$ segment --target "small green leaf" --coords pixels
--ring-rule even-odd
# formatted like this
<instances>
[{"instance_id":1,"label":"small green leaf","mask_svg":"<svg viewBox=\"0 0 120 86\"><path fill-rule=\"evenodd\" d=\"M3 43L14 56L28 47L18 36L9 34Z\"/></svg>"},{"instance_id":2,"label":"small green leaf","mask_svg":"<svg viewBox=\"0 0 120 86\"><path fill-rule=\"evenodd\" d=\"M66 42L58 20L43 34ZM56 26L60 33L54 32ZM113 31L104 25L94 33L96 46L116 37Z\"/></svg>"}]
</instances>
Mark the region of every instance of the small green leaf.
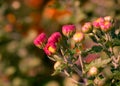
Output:
<instances>
[{"instance_id":1,"label":"small green leaf","mask_svg":"<svg viewBox=\"0 0 120 86\"><path fill-rule=\"evenodd\" d=\"M85 50L81 52L81 55L84 57L88 55L88 54L101 52L103 50L102 46L93 46L93 47Z\"/></svg>"},{"instance_id":2,"label":"small green leaf","mask_svg":"<svg viewBox=\"0 0 120 86\"><path fill-rule=\"evenodd\" d=\"M61 71L57 70L55 70L52 74L52 76L59 74Z\"/></svg>"},{"instance_id":3,"label":"small green leaf","mask_svg":"<svg viewBox=\"0 0 120 86\"><path fill-rule=\"evenodd\" d=\"M101 52L103 50L102 46L93 46L91 50L94 52Z\"/></svg>"}]
</instances>

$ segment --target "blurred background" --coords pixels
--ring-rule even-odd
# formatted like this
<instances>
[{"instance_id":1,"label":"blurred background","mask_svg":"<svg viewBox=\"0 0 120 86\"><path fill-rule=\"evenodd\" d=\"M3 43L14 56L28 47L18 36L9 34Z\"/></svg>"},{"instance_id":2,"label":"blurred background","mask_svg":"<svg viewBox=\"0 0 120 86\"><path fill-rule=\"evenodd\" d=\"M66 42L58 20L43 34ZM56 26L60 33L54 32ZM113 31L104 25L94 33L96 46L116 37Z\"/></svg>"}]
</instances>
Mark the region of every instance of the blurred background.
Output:
<instances>
[{"instance_id":1,"label":"blurred background","mask_svg":"<svg viewBox=\"0 0 120 86\"><path fill-rule=\"evenodd\" d=\"M79 30L81 26L85 21L90 21L98 17L107 16L111 16L115 18L119 21L120 19L120 0L0 0L0 86L76 86L75 84L71 82L69 78L65 78L62 74L54 76L51 76L54 70L53 67L54 62L49 60L42 50L39 49L33 45L33 41L36 36L42 32L45 32L49 37L53 32L57 31L61 31L61 26L65 24L75 24ZM74 74L73 76L77 81L79 78L78 76Z\"/></svg>"}]
</instances>

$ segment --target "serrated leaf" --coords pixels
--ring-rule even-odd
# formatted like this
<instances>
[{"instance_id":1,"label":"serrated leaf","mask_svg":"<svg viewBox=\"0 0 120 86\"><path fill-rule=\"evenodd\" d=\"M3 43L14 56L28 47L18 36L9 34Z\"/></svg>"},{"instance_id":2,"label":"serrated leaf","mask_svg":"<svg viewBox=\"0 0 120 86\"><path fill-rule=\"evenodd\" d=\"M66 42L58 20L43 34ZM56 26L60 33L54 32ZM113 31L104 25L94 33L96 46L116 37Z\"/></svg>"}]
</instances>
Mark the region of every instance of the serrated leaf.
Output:
<instances>
[{"instance_id":1,"label":"serrated leaf","mask_svg":"<svg viewBox=\"0 0 120 86\"><path fill-rule=\"evenodd\" d=\"M87 72L91 67L93 67L94 66L98 68L103 67L108 64L111 60L110 58L104 59L99 58L93 61L89 64L86 64L85 66Z\"/></svg>"}]
</instances>

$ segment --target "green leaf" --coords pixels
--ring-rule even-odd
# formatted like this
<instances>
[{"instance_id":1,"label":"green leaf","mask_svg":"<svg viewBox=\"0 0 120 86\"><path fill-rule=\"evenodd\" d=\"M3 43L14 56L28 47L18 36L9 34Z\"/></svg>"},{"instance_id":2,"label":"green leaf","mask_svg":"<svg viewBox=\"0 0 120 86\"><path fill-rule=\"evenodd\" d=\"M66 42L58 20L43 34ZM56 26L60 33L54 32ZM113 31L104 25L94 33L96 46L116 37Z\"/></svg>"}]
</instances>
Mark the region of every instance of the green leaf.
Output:
<instances>
[{"instance_id":1,"label":"green leaf","mask_svg":"<svg viewBox=\"0 0 120 86\"><path fill-rule=\"evenodd\" d=\"M93 47L85 50L81 52L81 55L84 57L88 55L88 54L101 52L103 50L102 46L93 46Z\"/></svg>"},{"instance_id":2,"label":"green leaf","mask_svg":"<svg viewBox=\"0 0 120 86\"><path fill-rule=\"evenodd\" d=\"M113 42L113 46L120 46L120 39L116 39L116 38L112 40Z\"/></svg>"},{"instance_id":3,"label":"green leaf","mask_svg":"<svg viewBox=\"0 0 120 86\"><path fill-rule=\"evenodd\" d=\"M120 71L114 71L113 75L114 73L114 79L119 80L120 80Z\"/></svg>"},{"instance_id":4,"label":"green leaf","mask_svg":"<svg viewBox=\"0 0 120 86\"><path fill-rule=\"evenodd\" d=\"M57 70L55 70L52 74L52 76L59 74L61 71Z\"/></svg>"},{"instance_id":5,"label":"green leaf","mask_svg":"<svg viewBox=\"0 0 120 86\"><path fill-rule=\"evenodd\" d=\"M98 42L94 35L90 35L90 39L91 38L93 42L98 43Z\"/></svg>"},{"instance_id":6,"label":"green leaf","mask_svg":"<svg viewBox=\"0 0 120 86\"><path fill-rule=\"evenodd\" d=\"M110 58L104 59L99 58L93 61L89 64L86 64L85 66L87 72L91 67L93 67L94 66L98 68L103 67L108 64L111 60Z\"/></svg>"},{"instance_id":7,"label":"green leaf","mask_svg":"<svg viewBox=\"0 0 120 86\"><path fill-rule=\"evenodd\" d=\"M101 52L103 50L102 46L93 46L91 50L94 52Z\"/></svg>"}]
</instances>

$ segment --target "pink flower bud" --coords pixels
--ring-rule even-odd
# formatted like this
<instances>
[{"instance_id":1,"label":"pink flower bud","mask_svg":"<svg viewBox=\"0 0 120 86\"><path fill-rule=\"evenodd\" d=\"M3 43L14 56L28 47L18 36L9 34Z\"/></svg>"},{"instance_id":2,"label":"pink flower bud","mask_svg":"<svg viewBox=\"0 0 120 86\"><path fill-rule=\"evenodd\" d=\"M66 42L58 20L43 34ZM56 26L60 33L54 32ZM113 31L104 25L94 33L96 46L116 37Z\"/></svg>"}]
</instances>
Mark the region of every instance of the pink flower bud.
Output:
<instances>
[{"instance_id":1,"label":"pink flower bud","mask_svg":"<svg viewBox=\"0 0 120 86\"><path fill-rule=\"evenodd\" d=\"M56 45L53 43L47 43L45 47L44 48L44 52L49 56L55 53L57 49Z\"/></svg>"},{"instance_id":2,"label":"pink flower bud","mask_svg":"<svg viewBox=\"0 0 120 86\"><path fill-rule=\"evenodd\" d=\"M91 32L92 30L92 24L89 22L88 22L84 24L82 28L82 32L87 33Z\"/></svg>"},{"instance_id":3,"label":"pink flower bud","mask_svg":"<svg viewBox=\"0 0 120 86\"><path fill-rule=\"evenodd\" d=\"M111 22L107 21L106 20L103 24L102 22L100 26L102 31L106 32L110 30L112 26Z\"/></svg>"},{"instance_id":4,"label":"pink flower bud","mask_svg":"<svg viewBox=\"0 0 120 86\"><path fill-rule=\"evenodd\" d=\"M70 37L71 36L75 33L76 29L77 28L73 25L65 25L62 27L62 31L63 35L67 36L65 37Z\"/></svg>"},{"instance_id":5,"label":"pink flower bud","mask_svg":"<svg viewBox=\"0 0 120 86\"><path fill-rule=\"evenodd\" d=\"M48 39L48 43L52 42L55 43L59 42L62 36L61 35L59 32L56 32L52 34Z\"/></svg>"},{"instance_id":6,"label":"pink flower bud","mask_svg":"<svg viewBox=\"0 0 120 86\"><path fill-rule=\"evenodd\" d=\"M82 42L84 38L84 34L81 32L76 32L73 36L73 40L77 43L78 42Z\"/></svg>"},{"instance_id":7,"label":"pink flower bud","mask_svg":"<svg viewBox=\"0 0 120 86\"><path fill-rule=\"evenodd\" d=\"M99 18L93 22L93 26L96 28L100 28L100 24L104 22L104 18L101 17Z\"/></svg>"},{"instance_id":8,"label":"pink flower bud","mask_svg":"<svg viewBox=\"0 0 120 86\"><path fill-rule=\"evenodd\" d=\"M40 48L43 48L45 43L46 43L47 39L47 37L45 33L42 33L36 37L34 41L34 45Z\"/></svg>"}]
</instances>

